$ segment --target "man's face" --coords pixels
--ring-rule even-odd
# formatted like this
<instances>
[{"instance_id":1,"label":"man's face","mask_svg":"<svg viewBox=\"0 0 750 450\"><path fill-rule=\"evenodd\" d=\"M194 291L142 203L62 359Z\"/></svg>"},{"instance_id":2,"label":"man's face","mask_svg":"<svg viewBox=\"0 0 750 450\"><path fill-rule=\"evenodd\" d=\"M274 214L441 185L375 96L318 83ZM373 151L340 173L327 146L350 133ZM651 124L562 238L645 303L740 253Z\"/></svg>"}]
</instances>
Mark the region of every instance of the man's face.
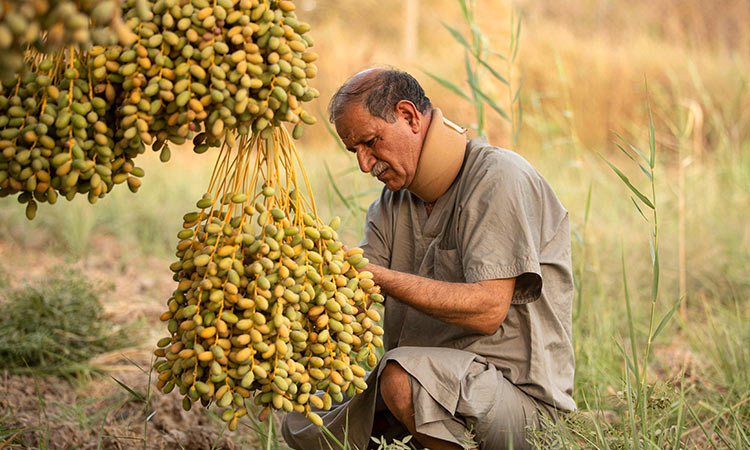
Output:
<instances>
[{"instance_id":1,"label":"man's face","mask_svg":"<svg viewBox=\"0 0 750 450\"><path fill-rule=\"evenodd\" d=\"M391 191L409 187L415 175L421 149L421 138L418 127L414 127L411 114L396 108L397 119L395 123L391 123L370 114L366 107L357 103L347 106L342 115L335 123L336 130L348 150L355 153L361 170L378 178Z\"/></svg>"}]
</instances>

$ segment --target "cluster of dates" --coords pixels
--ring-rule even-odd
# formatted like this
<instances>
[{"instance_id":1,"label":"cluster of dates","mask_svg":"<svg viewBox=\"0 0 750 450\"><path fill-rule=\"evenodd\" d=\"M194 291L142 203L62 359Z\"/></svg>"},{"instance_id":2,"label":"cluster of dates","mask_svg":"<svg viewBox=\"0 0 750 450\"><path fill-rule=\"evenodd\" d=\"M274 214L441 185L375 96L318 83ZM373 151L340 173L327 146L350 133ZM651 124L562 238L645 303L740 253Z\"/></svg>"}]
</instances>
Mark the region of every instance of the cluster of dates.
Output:
<instances>
[{"instance_id":1,"label":"cluster of dates","mask_svg":"<svg viewBox=\"0 0 750 450\"><path fill-rule=\"evenodd\" d=\"M205 0L125 0L118 16L131 37L126 44L96 45L84 51L70 46L50 55L29 49L25 54L25 69L0 82L0 196L17 195L30 219L35 216L38 202L54 203L60 194L69 199L84 193L93 204L117 184L126 182L134 192L140 187L143 171L133 161L149 147L161 152L161 161L170 160L170 143L182 144L191 139L198 154L246 135L268 131L286 122L294 125L293 137L301 137L303 123L314 124L315 118L302 109L302 103L316 98L320 93L308 83L317 73L309 25L296 19L294 4L288 0L218 0L212 3ZM108 9L98 15L109 18L112 2L102 2Z\"/></svg>"},{"instance_id":2,"label":"cluster of dates","mask_svg":"<svg viewBox=\"0 0 750 450\"><path fill-rule=\"evenodd\" d=\"M158 341L156 369L159 373L158 387L167 393L177 388L184 397L183 405L186 409L195 401L227 408L222 416L234 430L238 418L247 413L246 399L253 397L256 404L279 410L305 413L315 423L320 424L320 417L310 408L329 409L333 402L366 390L364 363L374 366L378 360L374 349L382 346L383 329L377 325L381 315L373 304L384 300L368 271L359 271L369 264L359 248L346 251L336 232L339 220L322 226L308 213L290 214L279 208L267 208L276 192L268 186L263 191L265 200L252 203L244 193L227 193L220 200L222 205L233 207L228 215L224 208L212 208L213 201L208 195L196 204L202 210L185 214L183 230L178 233L177 255L180 259L171 266L178 284L161 319L166 322L170 336Z\"/></svg>"}]
</instances>

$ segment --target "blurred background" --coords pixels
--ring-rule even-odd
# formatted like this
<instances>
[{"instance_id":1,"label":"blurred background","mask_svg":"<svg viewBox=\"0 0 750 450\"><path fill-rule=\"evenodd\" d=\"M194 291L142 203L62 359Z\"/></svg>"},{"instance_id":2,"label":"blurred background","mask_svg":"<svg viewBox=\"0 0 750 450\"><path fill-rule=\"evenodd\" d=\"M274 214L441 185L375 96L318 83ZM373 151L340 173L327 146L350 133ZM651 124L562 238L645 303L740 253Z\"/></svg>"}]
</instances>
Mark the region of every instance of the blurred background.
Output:
<instances>
[{"instance_id":1,"label":"blurred background","mask_svg":"<svg viewBox=\"0 0 750 450\"><path fill-rule=\"evenodd\" d=\"M750 1L657 0L646 2L587 0L568 2L475 0L473 21L467 22L458 0L361 0L356 2L298 0L298 17L311 23L320 72L313 82L322 95L307 108L319 118L297 143L325 221L338 214L343 220L341 235L350 247L361 238L364 213L381 188L377 181L358 172L354 157L343 151L327 126L327 100L344 81L362 68L391 65L415 75L435 105L456 123L484 130L492 144L512 149L524 156L547 178L570 213L576 282L574 341L577 361L576 398L580 408L603 420L611 439L627 438L624 357L618 348L641 348L648 338L653 274L651 225L634 206L633 195L601 157L619 167L635 187L652 199L650 179L616 144L649 153L649 104L653 119L656 153L653 194L658 213L660 280L655 316L660 320L680 298L682 302L653 347L648 378L657 426L670 433L681 426L684 448L742 448L750 431L750 308L750 228L745 221L750 194ZM147 394L147 381L130 359L147 368L154 341L166 332L157 319L174 287L169 269L183 216L206 189L214 161L211 153L196 155L187 147L172 152L172 160L164 165L151 153L139 159L147 174L138 195L119 188L92 207L83 199L41 205L35 221L27 222L22 205L10 198L0 199L0 281L4 302L25 286L42 286L63 267L78 270L76 276L109 286L98 290L107 320L130 336L126 342L60 375L109 384L113 372ZM95 405L105 412L76 426L97 437L99 423L109 431L140 437L146 409L126 390L116 400L102 400L105 389L74 390L73 404L85 411ZM448 27L472 42L471 26L484 37L484 60L507 84L482 65L472 83L484 93L483 112L456 91L473 96L465 67L466 50ZM213 439L222 429L213 419L189 418L157 394L161 404L152 420L157 438L170 442L170 421L191 420ZM0 418L0 443L6 429L38 430L32 415ZM582 435L594 429L589 415L569 427ZM623 279L627 279L633 320L628 322ZM249 430L233 440L252 447L255 438ZM131 404L132 414L124 418L109 412L122 410ZM28 409L39 409L32 391Z\"/></svg>"}]
</instances>

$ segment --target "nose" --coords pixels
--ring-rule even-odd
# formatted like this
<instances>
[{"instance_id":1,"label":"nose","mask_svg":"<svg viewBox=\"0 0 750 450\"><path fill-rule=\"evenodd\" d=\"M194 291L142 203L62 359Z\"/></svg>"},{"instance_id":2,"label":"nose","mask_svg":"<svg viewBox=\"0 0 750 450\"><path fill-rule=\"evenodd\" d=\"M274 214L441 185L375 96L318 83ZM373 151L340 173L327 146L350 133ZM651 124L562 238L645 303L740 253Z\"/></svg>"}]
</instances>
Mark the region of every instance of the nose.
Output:
<instances>
[{"instance_id":1,"label":"nose","mask_svg":"<svg viewBox=\"0 0 750 450\"><path fill-rule=\"evenodd\" d=\"M369 173L377 161L377 160L372 154L370 150L365 146L361 146L356 152L356 155L360 169L363 173Z\"/></svg>"}]
</instances>

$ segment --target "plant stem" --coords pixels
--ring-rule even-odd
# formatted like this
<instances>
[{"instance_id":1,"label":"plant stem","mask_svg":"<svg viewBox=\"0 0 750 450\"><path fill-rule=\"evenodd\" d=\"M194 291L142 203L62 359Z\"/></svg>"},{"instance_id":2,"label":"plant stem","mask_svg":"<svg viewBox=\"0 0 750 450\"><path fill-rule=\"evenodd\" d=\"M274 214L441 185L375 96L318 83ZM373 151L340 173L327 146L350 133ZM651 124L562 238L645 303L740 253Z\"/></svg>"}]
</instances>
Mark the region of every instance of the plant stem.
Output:
<instances>
[{"instance_id":1,"label":"plant stem","mask_svg":"<svg viewBox=\"0 0 750 450\"><path fill-rule=\"evenodd\" d=\"M273 418L273 414L272 410L269 414L268 421L268 426L267 430L268 432L267 437L266 450L270 450L271 448L271 443L273 440L273 429L274 425Z\"/></svg>"},{"instance_id":2,"label":"plant stem","mask_svg":"<svg viewBox=\"0 0 750 450\"><path fill-rule=\"evenodd\" d=\"M653 128L653 122L651 122L650 132L650 139L652 143L651 161L649 161L650 169L650 178L652 194L651 201L653 205L652 212L653 220L653 224L651 232L653 241L652 247L653 251L652 260L652 285L651 302L648 339L643 362L643 369L641 383L642 394L641 405L641 411L642 427L649 425L648 416L648 411L646 407L648 401L646 388L648 363L653 342L656 304L658 297L659 271L659 239L658 217L656 205L655 174L655 158Z\"/></svg>"}]
</instances>

